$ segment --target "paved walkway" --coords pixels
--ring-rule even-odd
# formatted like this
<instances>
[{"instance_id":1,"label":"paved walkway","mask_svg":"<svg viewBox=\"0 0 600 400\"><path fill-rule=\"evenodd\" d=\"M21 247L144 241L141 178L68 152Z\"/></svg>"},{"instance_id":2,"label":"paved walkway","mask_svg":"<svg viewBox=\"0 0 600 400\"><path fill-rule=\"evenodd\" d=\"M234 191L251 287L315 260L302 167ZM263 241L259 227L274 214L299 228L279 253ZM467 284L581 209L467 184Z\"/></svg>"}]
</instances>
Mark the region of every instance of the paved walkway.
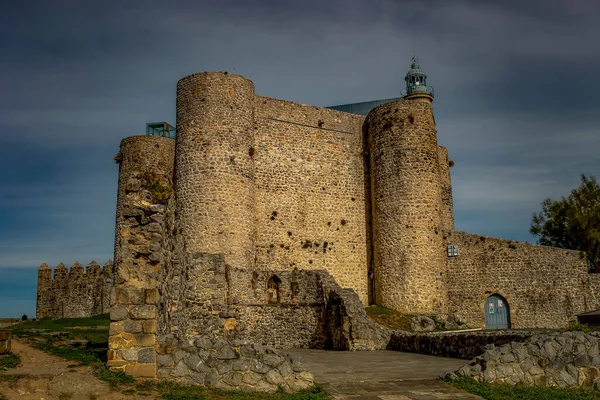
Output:
<instances>
[{"instance_id":1,"label":"paved walkway","mask_svg":"<svg viewBox=\"0 0 600 400\"><path fill-rule=\"evenodd\" d=\"M297 349L288 352L301 356L308 369L314 374L315 381L320 383L332 393L337 400L432 400L436 399L451 400L472 400L481 398L445 384L436 379L440 373L456 370L467 362L463 360L392 351L352 352Z\"/></svg>"}]
</instances>

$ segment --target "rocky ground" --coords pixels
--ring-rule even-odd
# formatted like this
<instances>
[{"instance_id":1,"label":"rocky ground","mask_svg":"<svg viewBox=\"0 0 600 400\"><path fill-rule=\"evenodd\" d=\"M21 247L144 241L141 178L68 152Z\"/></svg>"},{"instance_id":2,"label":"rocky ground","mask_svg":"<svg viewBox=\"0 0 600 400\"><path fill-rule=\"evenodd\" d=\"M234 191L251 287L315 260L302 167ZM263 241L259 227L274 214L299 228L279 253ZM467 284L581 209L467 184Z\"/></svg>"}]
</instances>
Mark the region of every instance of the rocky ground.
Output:
<instances>
[{"instance_id":1,"label":"rocky ground","mask_svg":"<svg viewBox=\"0 0 600 400\"><path fill-rule=\"evenodd\" d=\"M86 400L105 399L109 400L126 399L146 399L151 400L160 398L152 395L146 396L140 396L134 393L123 394L121 389L112 388L109 384L100 380L93 374L92 367L88 366L75 366L72 361L68 361L48 354L42 351L33 348L21 339L12 339L12 352L18 355L21 359L21 364L16 368L0 373L0 397L9 400L63 400L67 399Z\"/></svg>"}]
</instances>

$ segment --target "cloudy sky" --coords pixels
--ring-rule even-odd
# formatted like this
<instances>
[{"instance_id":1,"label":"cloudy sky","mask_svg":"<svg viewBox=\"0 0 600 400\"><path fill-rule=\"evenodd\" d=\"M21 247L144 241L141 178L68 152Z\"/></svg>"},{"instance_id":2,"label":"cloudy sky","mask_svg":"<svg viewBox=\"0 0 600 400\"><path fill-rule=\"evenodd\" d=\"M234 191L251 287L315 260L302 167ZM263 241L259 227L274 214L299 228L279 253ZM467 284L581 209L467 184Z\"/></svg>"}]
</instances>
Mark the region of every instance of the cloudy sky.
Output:
<instances>
[{"instance_id":1,"label":"cloudy sky","mask_svg":"<svg viewBox=\"0 0 600 400\"><path fill-rule=\"evenodd\" d=\"M44 261L54 268L61 261L70 266L76 259L85 265L93 259L102 264L112 256L117 167L112 159L123 137L143 133L146 122L164 120L175 124L175 84L184 75L205 70L228 71L253 79L258 94L322 106L398 97L414 50L436 91L435 106L439 143L448 147L455 165L452 171L457 229L492 236L535 242L528 232L531 216L546 197L558 199L578 185L582 173L600 177L600 74L600 3L594 0L491 1L310 0L146 1L52 1L2 1L0 14L0 317L35 313L36 268Z\"/></svg>"}]
</instances>

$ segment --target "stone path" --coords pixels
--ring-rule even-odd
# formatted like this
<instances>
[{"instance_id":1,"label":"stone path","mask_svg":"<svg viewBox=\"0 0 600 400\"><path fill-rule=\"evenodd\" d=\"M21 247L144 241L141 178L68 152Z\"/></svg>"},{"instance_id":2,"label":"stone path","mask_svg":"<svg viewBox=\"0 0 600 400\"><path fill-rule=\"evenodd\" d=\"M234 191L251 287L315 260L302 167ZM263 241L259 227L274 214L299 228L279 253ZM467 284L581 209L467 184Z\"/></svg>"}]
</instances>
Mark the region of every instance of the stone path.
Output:
<instances>
[{"instance_id":1,"label":"stone path","mask_svg":"<svg viewBox=\"0 0 600 400\"><path fill-rule=\"evenodd\" d=\"M482 398L449 386L436 379L440 373L458 369L468 361L463 360L392 351L381 351L349 352L299 349L288 352L301 356L305 364L314 375L315 381L320 383L333 394L336 400L431 400L435 399L452 400L473 400Z\"/></svg>"}]
</instances>

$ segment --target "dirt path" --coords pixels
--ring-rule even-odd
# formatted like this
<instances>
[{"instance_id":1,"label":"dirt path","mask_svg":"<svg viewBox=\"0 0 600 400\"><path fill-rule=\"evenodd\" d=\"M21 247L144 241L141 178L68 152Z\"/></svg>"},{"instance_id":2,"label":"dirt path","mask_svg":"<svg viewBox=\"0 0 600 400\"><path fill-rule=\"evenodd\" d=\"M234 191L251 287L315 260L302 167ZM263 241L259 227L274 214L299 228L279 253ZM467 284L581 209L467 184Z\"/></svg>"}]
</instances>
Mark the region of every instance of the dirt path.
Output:
<instances>
[{"instance_id":1,"label":"dirt path","mask_svg":"<svg viewBox=\"0 0 600 400\"><path fill-rule=\"evenodd\" d=\"M152 396L139 396L135 394L122 394L121 389L114 389L93 375L92 368L88 366L74 366L74 362L62 359L33 348L19 339L12 339L12 352L18 354L21 359L21 364L16 368L0 373L0 395L9 400L95 400L106 399L110 400L125 399L144 399L151 400L156 398ZM26 377L19 377L26 374Z\"/></svg>"}]
</instances>

